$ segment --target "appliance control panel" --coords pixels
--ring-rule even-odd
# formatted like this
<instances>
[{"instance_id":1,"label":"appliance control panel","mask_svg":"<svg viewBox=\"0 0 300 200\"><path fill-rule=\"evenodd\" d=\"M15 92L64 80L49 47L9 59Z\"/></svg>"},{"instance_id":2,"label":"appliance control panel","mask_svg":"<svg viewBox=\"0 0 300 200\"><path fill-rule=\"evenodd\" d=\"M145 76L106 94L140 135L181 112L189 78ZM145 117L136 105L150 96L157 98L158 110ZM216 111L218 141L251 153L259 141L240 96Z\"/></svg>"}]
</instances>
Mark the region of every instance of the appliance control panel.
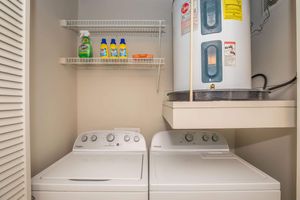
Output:
<instances>
[{"instance_id":1,"label":"appliance control panel","mask_svg":"<svg viewBox=\"0 0 300 200\"><path fill-rule=\"evenodd\" d=\"M219 133L206 131L190 131L186 130L182 131L176 130L166 131L160 132L155 135L152 140L151 147L151 151L156 151L154 150L161 151L229 151L228 144L224 136Z\"/></svg>"},{"instance_id":2,"label":"appliance control panel","mask_svg":"<svg viewBox=\"0 0 300 200\"><path fill-rule=\"evenodd\" d=\"M73 147L73 151L105 151L109 150L114 151L127 151L125 150L134 151L146 151L146 143L144 138L142 134L137 132L132 131L114 130L98 130L96 131L91 131L80 134L77 138Z\"/></svg>"}]
</instances>

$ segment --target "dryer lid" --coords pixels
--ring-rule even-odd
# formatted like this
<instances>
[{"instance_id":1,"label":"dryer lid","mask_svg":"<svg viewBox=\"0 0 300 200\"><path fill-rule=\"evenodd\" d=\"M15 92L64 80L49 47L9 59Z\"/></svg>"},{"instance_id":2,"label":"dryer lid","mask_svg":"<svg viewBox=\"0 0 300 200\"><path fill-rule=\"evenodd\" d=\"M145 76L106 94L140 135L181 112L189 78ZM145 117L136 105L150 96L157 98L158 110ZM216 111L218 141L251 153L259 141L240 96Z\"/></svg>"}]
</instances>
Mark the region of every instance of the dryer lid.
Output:
<instances>
[{"instance_id":1,"label":"dryer lid","mask_svg":"<svg viewBox=\"0 0 300 200\"><path fill-rule=\"evenodd\" d=\"M231 153L225 152L187 153L153 153L152 151L150 161L150 190L189 190L187 191L195 190L252 190L279 189L280 185L277 181L248 163Z\"/></svg>"},{"instance_id":2,"label":"dryer lid","mask_svg":"<svg viewBox=\"0 0 300 200\"><path fill-rule=\"evenodd\" d=\"M91 153L73 152L67 156L63 159L58 162L48 170L45 171L41 177L41 179L50 180L61 180L84 181L99 181L124 180L140 180L142 175L143 161L143 154L117 153L103 154L105 153Z\"/></svg>"}]
</instances>

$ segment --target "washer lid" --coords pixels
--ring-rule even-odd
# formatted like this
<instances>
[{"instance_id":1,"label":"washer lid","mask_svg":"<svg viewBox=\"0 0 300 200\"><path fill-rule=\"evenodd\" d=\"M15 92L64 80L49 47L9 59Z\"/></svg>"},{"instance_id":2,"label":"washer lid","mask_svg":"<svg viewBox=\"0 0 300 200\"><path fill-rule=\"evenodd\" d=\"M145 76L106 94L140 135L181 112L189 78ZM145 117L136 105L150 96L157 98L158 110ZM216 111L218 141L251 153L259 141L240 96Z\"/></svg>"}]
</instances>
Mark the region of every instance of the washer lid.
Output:
<instances>
[{"instance_id":1,"label":"washer lid","mask_svg":"<svg viewBox=\"0 0 300 200\"><path fill-rule=\"evenodd\" d=\"M183 191L202 190L267 190L280 189L280 183L269 176L233 154L224 152L188 153L162 153L152 152L150 160L150 190L179 190Z\"/></svg>"},{"instance_id":2,"label":"washer lid","mask_svg":"<svg viewBox=\"0 0 300 200\"><path fill-rule=\"evenodd\" d=\"M141 154L128 154L124 153L112 154L85 153L74 152L67 156L59 162L44 173L40 178L46 180L61 180L84 181L100 181L123 180L140 180L142 175L143 155Z\"/></svg>"}]
</instances>

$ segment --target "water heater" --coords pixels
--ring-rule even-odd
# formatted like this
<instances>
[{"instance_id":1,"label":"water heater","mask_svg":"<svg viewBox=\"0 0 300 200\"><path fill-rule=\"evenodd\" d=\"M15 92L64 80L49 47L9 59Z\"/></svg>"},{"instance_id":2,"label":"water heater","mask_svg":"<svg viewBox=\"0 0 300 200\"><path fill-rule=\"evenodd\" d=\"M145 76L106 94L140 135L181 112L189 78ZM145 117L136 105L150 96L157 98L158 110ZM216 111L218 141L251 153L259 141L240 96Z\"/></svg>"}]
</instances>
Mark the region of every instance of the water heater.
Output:
<instances>
[{"instance_id":1,"label":"water heater","mask_svg":"<svg viewBox=\"0 0 300 200\"><path fill-rule=\"evenodd\" d=\"M250 5L249 0L194 0L193 7L193 18L194 22L193 41L192 47L190 46L191 28L191 0L174 0L173 5L173 26L174 88L175 91L182 91L189 90L190 72L190 54L192 48L193 57L193 90L220 89L224 90L240 89L251 89L251 43L250 20Z\"/></svg>"}]
</instances>

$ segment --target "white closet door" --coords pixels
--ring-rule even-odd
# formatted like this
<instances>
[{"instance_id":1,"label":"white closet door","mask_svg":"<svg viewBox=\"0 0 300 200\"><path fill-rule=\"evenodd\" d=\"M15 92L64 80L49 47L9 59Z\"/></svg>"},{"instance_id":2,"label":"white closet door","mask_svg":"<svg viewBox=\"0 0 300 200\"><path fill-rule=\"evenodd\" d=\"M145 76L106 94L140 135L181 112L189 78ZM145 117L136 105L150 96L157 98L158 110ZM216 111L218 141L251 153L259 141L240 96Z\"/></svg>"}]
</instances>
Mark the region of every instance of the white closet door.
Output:
<instances>
[{"instance_id":1,"label":"white closet door","mask_svg":"<svg viewBox=\"0 0 300 200\"><path fill-rule=\"evenodd\" d=\"M0 200L7 200L30 199L30 174L29 143L29 105L28 101L29 87L29 59L29 0L0 0Z\"/></svg>"}]
</instances>

